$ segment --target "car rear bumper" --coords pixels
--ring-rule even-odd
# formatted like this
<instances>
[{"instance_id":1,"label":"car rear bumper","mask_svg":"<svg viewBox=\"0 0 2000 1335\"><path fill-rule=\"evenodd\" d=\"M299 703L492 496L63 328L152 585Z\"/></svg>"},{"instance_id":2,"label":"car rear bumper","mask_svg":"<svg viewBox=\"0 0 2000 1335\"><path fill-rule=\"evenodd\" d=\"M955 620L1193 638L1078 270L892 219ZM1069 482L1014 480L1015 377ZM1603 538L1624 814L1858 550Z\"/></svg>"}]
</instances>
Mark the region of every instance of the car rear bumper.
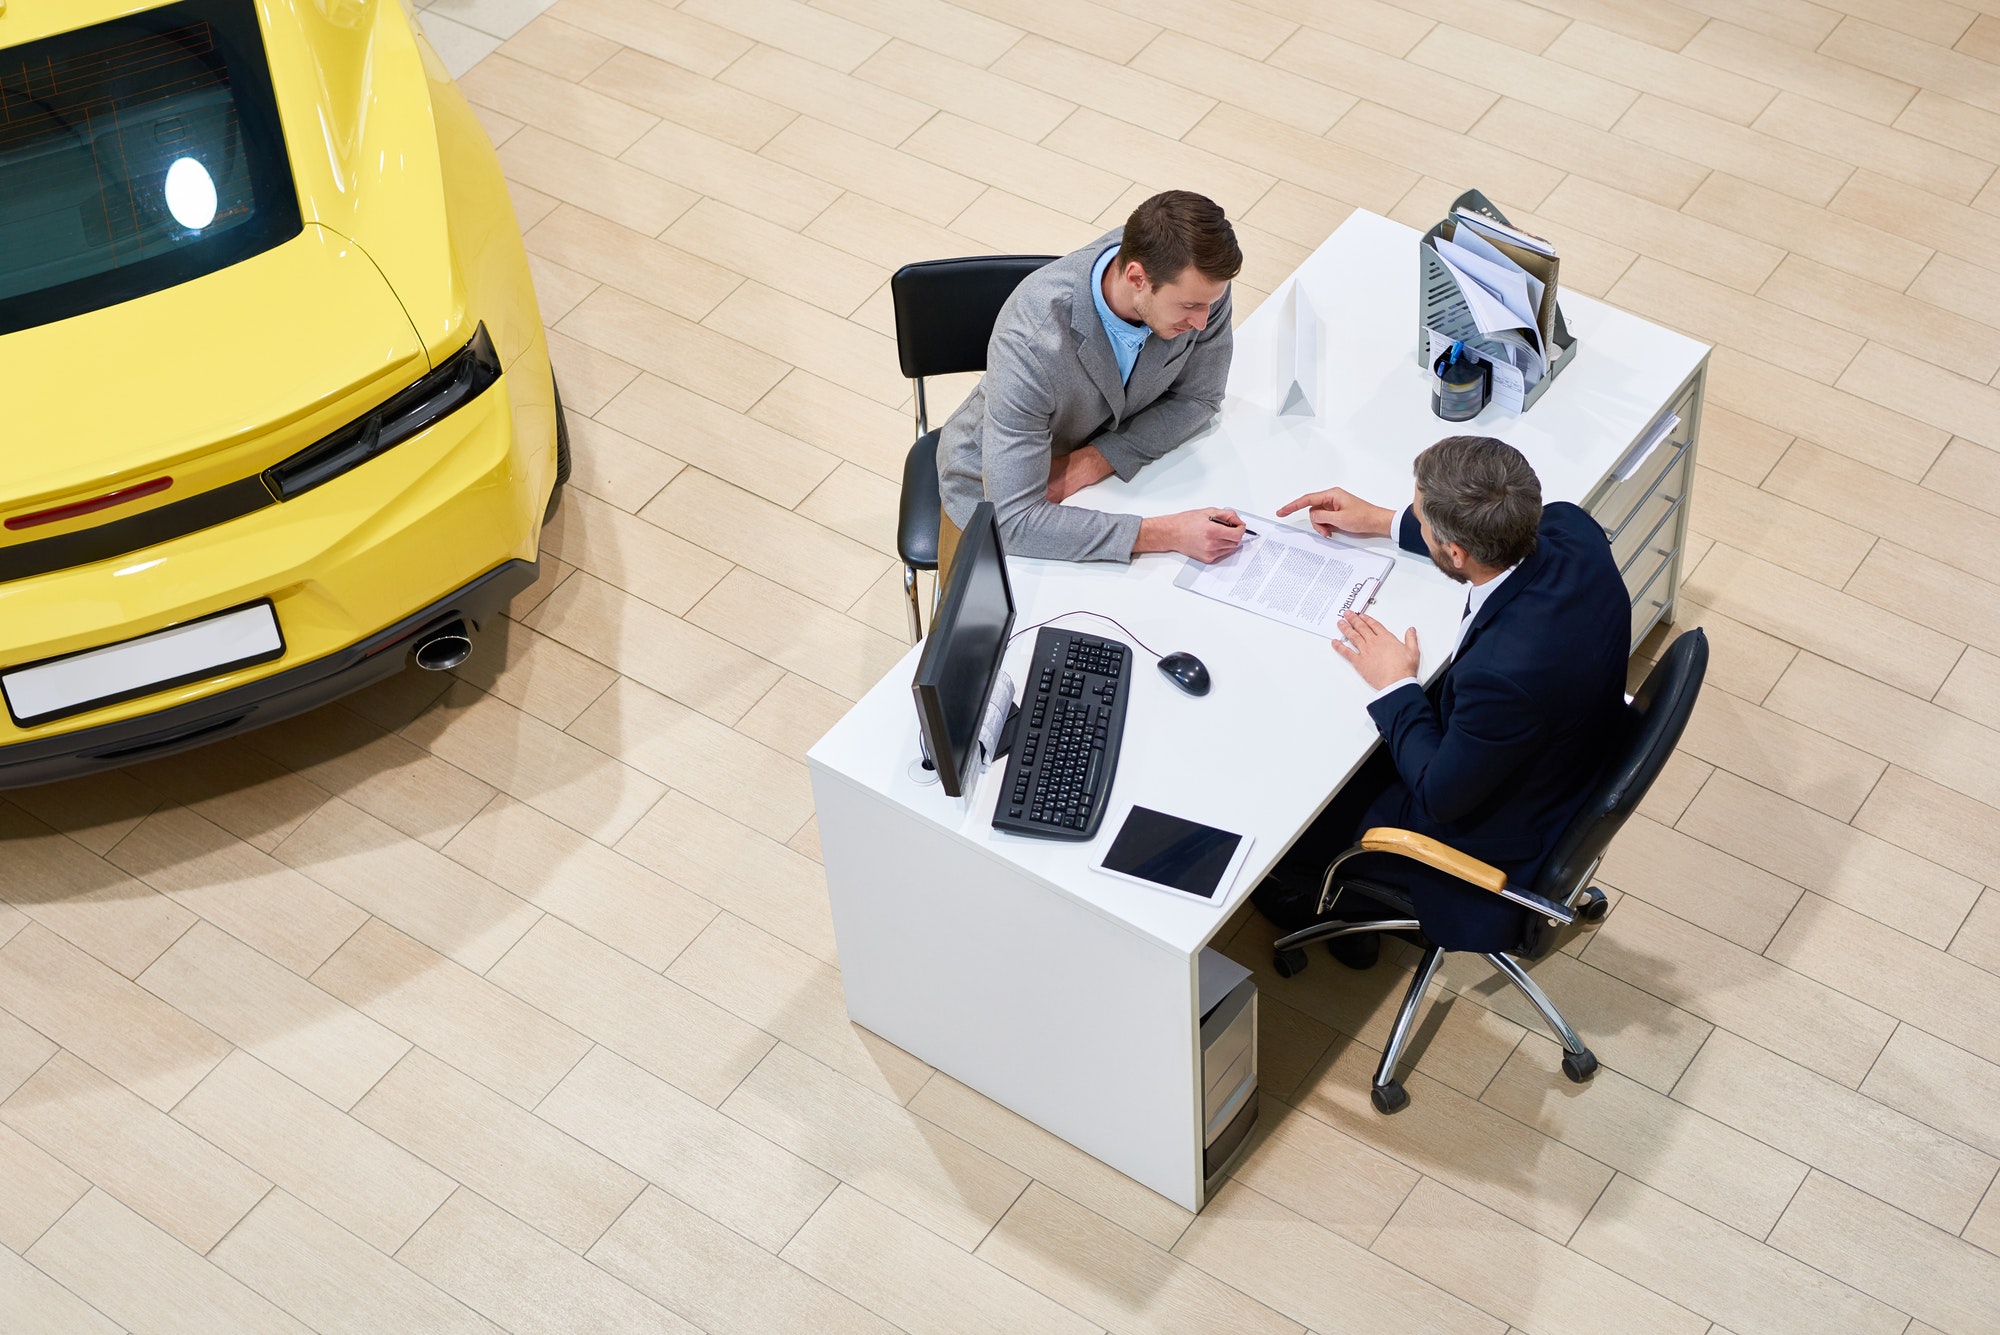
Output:
<instances>
[{"instance_id":1,"label":"car rear bumper","mask_svg":"<svg viewBox=\"0 0 2000 1335\"><path fill-rule=\"evenodd\" d=\"M0 789L25 787L62 780L195 747L305 712L403 670L424 634L459 619L475 626L485 624L537 578L538 563L512 558L437 601L378 632L333 653L213 695L148 714L0 748Z\"/></svg>"}]
</instances>

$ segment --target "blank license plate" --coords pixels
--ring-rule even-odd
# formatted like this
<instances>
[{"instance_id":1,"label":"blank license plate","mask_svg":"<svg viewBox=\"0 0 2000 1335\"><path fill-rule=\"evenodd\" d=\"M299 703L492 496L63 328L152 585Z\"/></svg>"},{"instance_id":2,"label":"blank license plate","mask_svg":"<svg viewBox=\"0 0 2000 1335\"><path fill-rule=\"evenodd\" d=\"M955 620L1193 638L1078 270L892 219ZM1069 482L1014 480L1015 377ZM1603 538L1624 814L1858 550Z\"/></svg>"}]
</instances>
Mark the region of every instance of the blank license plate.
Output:
<instances>
[{"instance_id":1,"label":"blank license plate","mask_svg":"<svg viewBox=\"0 0 2000 1335\"><path fill-rule=\"evenodd\" d=\"M16 725L26 728L280 657L285 645L271 603L260 602L115 644L10 670L0 676L9 713Z\"/></svg>"}]
</instances>

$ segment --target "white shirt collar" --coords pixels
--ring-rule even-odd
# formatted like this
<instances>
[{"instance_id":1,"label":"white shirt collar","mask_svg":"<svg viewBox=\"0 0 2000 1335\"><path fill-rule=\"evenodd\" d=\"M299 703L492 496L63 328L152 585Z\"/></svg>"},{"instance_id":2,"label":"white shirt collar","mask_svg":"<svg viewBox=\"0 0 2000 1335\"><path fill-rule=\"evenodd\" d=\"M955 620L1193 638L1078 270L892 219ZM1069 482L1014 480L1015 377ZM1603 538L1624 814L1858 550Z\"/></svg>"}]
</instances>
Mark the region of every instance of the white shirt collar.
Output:
<instances>
[{"instance_id":1,"label":"white shirt collar","mask_svg":"<svg viewBox=\"0 0 2000 1335\"><path fill-rule=\"evenodd\" d=\"M1475 617L1485 602L1500 585L1520 566L1518 562L1483 584L1474 586L1469 591L1467 621Z\"/></svg>"}]
</instances>

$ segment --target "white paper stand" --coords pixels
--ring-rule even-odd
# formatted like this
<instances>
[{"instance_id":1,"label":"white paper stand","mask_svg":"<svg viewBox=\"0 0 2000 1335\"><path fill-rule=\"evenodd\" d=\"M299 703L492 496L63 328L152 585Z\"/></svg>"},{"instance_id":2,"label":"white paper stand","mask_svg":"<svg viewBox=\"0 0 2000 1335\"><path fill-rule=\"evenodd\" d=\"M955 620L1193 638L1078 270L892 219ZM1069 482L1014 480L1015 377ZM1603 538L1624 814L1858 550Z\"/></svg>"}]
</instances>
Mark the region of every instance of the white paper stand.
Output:
<instances>
[{"instance_id":1,"label":"white paper stand","mask_svg":"<svg viewBox=\"0 0 2000 1335\"><path fill-rule=\"evenodd\" d=\"M1319 353L1318 320L1308 299L1295 281L1287 291L1280 314L1276 343L1276 402L1278 415L1316 416L1316 405L1320 398L1321 367Z\"/></svg>"}]
</instances>

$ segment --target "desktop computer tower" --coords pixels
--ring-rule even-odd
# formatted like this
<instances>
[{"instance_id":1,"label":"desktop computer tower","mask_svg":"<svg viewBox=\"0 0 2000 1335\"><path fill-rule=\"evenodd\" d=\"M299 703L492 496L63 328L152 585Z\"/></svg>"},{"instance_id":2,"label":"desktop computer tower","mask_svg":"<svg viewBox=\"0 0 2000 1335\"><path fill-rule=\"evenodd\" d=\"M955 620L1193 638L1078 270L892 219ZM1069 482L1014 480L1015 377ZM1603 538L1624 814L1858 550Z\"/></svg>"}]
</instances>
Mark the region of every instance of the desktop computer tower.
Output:
<instances>
[{"instance_id":1,"label":"desktop computer tower","mask_svg":"<svg viewBox=\"0 0 2000 1335\"><path fill-rule=\"evenodd\" d=\"M1200 1037L1203 1097L1203 1171L1205 1194L1213 1194L1245 1146L1258 1115L1256 988L1249 972L1211 950L1203 951ZM1219 990L1223 995L1211 1003L1211 995Z\"/></svg>"}]
</instances>

